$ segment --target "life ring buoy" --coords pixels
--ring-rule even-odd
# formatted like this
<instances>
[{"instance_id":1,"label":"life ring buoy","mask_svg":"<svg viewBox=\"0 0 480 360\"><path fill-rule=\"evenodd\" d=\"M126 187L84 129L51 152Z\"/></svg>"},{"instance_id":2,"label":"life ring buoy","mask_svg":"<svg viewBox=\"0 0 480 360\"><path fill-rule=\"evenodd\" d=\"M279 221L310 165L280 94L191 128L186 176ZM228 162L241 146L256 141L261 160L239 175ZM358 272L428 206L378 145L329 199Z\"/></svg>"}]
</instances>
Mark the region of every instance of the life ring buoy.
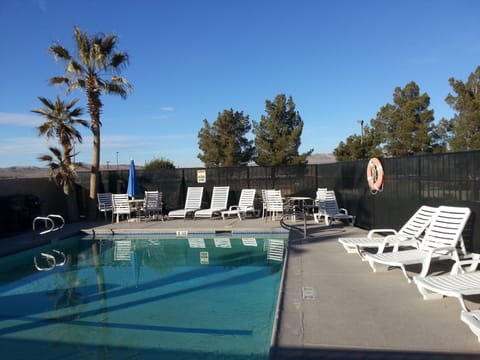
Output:
<instances>
[{"instance_id":1,"label":"life ring buoy","mask_svg":"<svg viewBox=\"0 0 480 360\"><path fill-rule=\"evenodd\" d=\"M383 190L383 186L384 172L381 162L377 158L373 158L369 160L367 168L367 179L371 192L374 194Z\"/></svg>"}]
</instances>

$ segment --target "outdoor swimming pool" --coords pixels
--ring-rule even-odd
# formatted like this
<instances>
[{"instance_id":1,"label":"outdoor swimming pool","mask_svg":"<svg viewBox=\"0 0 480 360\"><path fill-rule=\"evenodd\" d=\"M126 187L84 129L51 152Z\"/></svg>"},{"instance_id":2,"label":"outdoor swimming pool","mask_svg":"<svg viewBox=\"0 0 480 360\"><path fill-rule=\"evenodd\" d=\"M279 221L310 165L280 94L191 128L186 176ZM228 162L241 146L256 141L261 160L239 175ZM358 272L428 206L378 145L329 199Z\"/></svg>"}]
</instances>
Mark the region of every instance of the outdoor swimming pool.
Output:
<instances>
[{"instance_id":1,"label":"outdoor swimming pool","mask_svg":"<svg viewBox=\"0 0 480 360\"><path fill-rule=\"evenodd\" d=\"M7 358L90 359L267 359L276 314L277 302L283 270L285 239L276 235L259 237L219 236L166 239L160 236L125 236L121 235L96 237L79 235L69 239L0 259L0 347Z\"/></svg>"}]
</instances>

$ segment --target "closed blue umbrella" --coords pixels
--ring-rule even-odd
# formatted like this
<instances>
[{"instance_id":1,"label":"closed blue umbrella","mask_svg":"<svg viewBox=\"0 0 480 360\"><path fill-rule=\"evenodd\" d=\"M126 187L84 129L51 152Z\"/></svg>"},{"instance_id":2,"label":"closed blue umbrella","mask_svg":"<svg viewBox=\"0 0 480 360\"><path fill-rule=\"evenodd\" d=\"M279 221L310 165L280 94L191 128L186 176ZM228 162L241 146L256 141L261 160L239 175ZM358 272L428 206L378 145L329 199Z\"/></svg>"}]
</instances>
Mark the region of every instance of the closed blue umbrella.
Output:
<instances>
[{"instance_id":1,"label":"closed blue umbrella","mask_svg":"<svg viewBox=\"0 0 480 360\"><path fill-rule=\"evenodd\" d=\"M128 183L127 189L127 193L130 197L134 197L140 195L140 191L136 176L135 165L133 160L131 160L129 172Z\"/></svg>"}]
</instances>

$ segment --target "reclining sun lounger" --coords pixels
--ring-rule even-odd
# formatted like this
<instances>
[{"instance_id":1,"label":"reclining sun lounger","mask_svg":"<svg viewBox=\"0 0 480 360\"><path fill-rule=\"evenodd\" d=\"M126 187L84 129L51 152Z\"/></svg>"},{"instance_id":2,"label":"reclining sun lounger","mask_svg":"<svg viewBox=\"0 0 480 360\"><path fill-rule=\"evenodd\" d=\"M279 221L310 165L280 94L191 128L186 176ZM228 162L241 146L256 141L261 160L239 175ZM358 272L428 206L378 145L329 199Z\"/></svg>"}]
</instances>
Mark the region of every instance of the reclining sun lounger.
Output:
<instances>
[{"instance_id":1,"label":"reclining sun lounger","mask_svg":"<svg viewBox=\"0 0 480 360\"><path fill-rule=\"evenodd\" d=\"M241 220L246 216L247 212L254 212L254 201L255 197L256 189L242 189L238 205L233 205L229 207L229 209L221 212L222 218L223 220L227 216L237 216Z\"/></svg>"},{"instance_id":2,"label":"reclining sun lounger","mask_svg":"<svg viewBox=\"0 0 480 360\"><path fill-rule=\"evenodd\" d=\"M480 310L475 310L470 312L465 310L461 312L461 319L464 323L468 325L471 331L478 337L478 341L480 342Z\"/></svg>"},{"instance_id":3,"label":"reclining sun lounger","mask_svg":"<svg viewBox=\"0 0 480 360\"><path fill-rule=\"evenodd\" d=\"M348 213L348 210L344 208L339 208L334 190L327 190L324 195L325 195L323 202L319 200L318 212L314 213L314 221L318 223L323 216L325 219L325 224L329 225L335 220L340 220L348 223L353 226L355 221L355 216Z\"/></svg>"},{"instance_id":4,"label":"reclining sun lounger","mask_svg":"<svg viewBox=\"0 0 480 360\"><path fill-rule=\"evenodd\" d=\"M344 247L348 253L356 253L364 259L364 248L377 248L377 254L383 253L385 247L392 246L398 247L404 245L404 246L411 245L418 247L418 239L423 233L430 222L437 208L425 205L420 207L398 232L393 229L376 229L370 230L366 237L339 238L338 240ZM380 234L390 234L388 235L380 236Z\"/></svg>"},{"instance_id":5,"label":"reclining sun lounger","mask_svg":"<svg viewBox=\"0 0 480 360\"><path fill-rule=\"evenodd\" d=\"M425 300L438 299L445 296L454 297L458 299L464 311L469 311L464 301L464 296L480 294L480 271L476 271L479 263L480 255L475 253L471 259L467 260L457 261L449 274L421 277L414 277L414 281L419 291ZM469 265L468 269L464 271L463 267Z\"/></svg>"},{"instance_id":6,"label":"reclining sun lounger","mask_svg":"<svg viewBox=\"0 0 480 360\"><path fill-rule=\"evenodd\" d=\"M373 254L366 254L365 258L369 263L374 272L377 272L376 264L384 265L382 267L400 267L408 282L412 281L408 275L405 266L413 264L420 264L423 266L419 277L425 277L429 270L432 261L446 259L451 259L459 261L458 253L456 248L461 240L463 230L469 218L471 212L469 208L463 207L458 207L440 206L434 215L430 224L427 229L418 249L404 250L399 250L391 253Z\"/></svg>"},{"instance_id":7,"label":"reclining sun lounger","mask_svg":"<svg viewBox=\"0 0 480 360\"><path fill-rule=\"evenodd\" d=\"M194 218L200 217L205 218L210 218L216 215L220 215L221 211L226 210L228 201L229 191L229 186L215 186L213 189L210 208L206 209L197 210L194 214Z\"/></svg>"},{"instance_id":8,"label":"reclining sun lounger","mask_svg":"<svg viewBox=\"0 0 480 360\"><path fill-rule=\"evenodd\" d=\"M173 210L168 213L168 217L185 218L190 214L192 214L199 209L200 209L202 200L203 191L203 187L188 187L184 209Z\"/></svg>"}]
</instances>

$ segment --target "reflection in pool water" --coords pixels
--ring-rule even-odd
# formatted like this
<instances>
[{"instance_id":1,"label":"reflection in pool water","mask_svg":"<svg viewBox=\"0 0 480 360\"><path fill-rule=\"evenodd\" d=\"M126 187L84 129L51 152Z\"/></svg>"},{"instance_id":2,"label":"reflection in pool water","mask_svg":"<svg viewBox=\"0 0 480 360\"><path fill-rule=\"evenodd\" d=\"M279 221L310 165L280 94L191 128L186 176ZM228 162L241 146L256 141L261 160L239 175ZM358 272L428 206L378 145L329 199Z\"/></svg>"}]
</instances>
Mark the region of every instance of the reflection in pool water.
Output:
<instances>
[{"instance_id":1,"label":"reflection in pool water","mask_svg":"<svg viewBox=\"0 0 480 360\"><path fill-rule=\"evenodd\" d=\"M42 354L42 358L81 359L95 357L104 358L229 359L267 359L283 266L284 240L278 238L224 237L178 239L162 239L150 237L116 237L94 239L78 236L41 249L36 249L0 259L0 344L4 353L15 359ZM54 260L42 254L50 254Z\"/></svg>"}]
</instances>

